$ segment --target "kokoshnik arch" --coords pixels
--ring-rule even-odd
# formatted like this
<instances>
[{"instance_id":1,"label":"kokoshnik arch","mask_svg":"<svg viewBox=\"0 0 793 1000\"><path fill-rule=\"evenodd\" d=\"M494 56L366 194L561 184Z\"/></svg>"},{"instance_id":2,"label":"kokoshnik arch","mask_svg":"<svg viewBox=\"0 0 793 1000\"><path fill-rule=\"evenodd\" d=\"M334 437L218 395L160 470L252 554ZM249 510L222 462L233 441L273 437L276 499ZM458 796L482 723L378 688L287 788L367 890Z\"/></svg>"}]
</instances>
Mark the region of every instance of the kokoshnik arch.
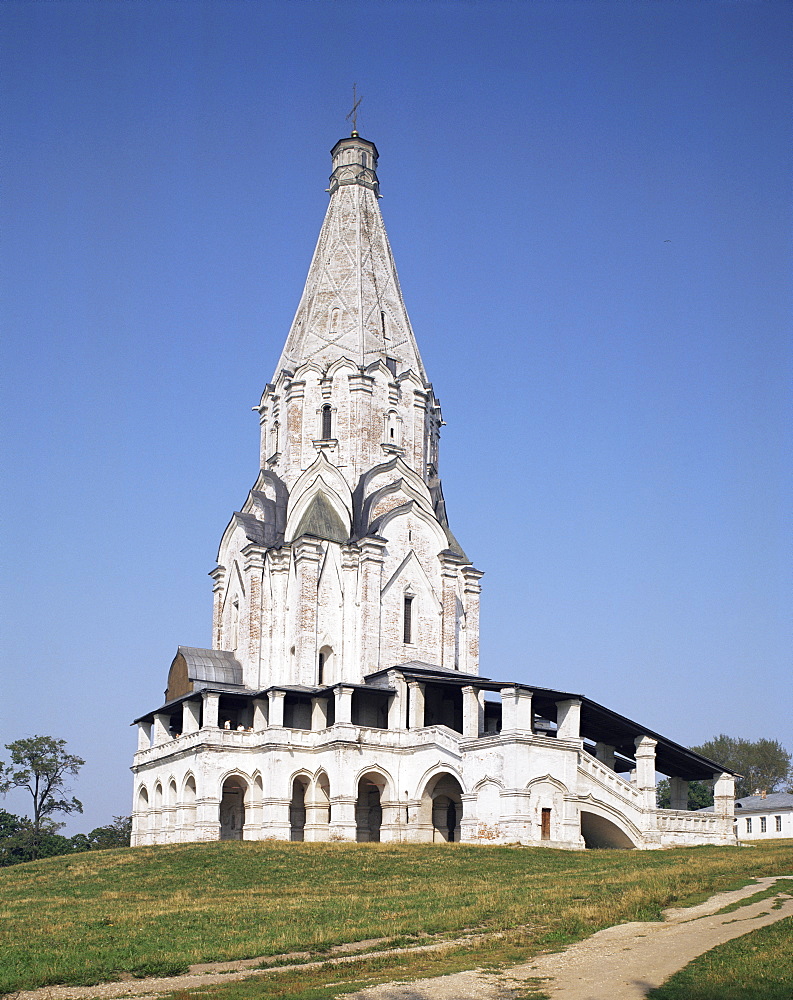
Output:
<instances>
[{"instance_id":1,"label":"kokoshnik arch","mask_svg":"<svg viewBox=\"0 0 793 1000\"><path fill-rule=\"evenodd\" d=\"M482 677L479 672L480 577L449 528L439 473L440 404L428 379L404 304L379 205L378 150L354 131L331 149L330 201L296 314L273 376L258 405L261 431L260 469L255 484L222 535L215 569L212 650L180 646L170 668L164 705L138 718L138 748L134 758L133 845L228 839L443 841L652 848L674 844L733 843L733 777L720 766L579 695ZM715 810L709 814L686 812L688 780L715 781ZM655 771L670 775L674 809L656 809Z\"/></svg>"}]
</instances>

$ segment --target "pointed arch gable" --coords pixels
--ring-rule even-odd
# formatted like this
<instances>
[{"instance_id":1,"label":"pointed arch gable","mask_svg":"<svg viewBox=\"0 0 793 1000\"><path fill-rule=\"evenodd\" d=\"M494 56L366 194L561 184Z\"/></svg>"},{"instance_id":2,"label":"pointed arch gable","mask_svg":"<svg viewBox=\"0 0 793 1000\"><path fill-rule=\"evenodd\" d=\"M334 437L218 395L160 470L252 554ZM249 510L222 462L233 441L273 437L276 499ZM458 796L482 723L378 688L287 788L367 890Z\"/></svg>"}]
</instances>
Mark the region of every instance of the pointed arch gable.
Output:
<instances>
[{"instance_id":1,"label":"pointed arch gable","mask_svg":"<svg viewBox=\"0 0 793 1000\"><path fill-rule=\"evenodd\" d=\"M415 553L411 551L402 561L397 569L392 575L381 591L381 599L385 598L391 590L398 588L401 583L409 583L414 585L428 596L439 613L442 609L442 605L428 576Z\"/></svg>"},{"instance_id":2,"label":"pointed arch gable","mask_svg":"<svg viewBox=\"0 0 793 1000\"><path fill-rule=\"evenodd\" d=\"M375 466L361 477L356 493L360 490L361 503L372 493L383 486L388 485L399 479L410 485L416 493L424 497L430 510L433 510L431 494L425 482L404 460L401 456L397 455L388 461ZM384 482L377 482L382 477Z\"/></svg>"},{"instance_id":3,"label":"pointed arch gable","mask_svg":"<svg viewBox=\"0 0 793 1000\"><path fill-rule=\"evenodd\" d=\"M387 381L392 381L394 377L390 370L386 365L382 358L378 358L365 368L366 373L370 375L383 375ZM379 308L377 308L376 312L380 312ZM370 313L376 310L371 310Z\"/></svg>"},{"instance_id":4,"label":"pointed arch gable","mask_svg":"<svg viewBox=\"0 0 793 1000\"><path fill-rule=\"evenodd\" d=\"M346 356L342 356L331 363L326 369L325 377L332 378L341 371L346 369L355 372L359 370L357 364Z\"/></svg>"},{"instance_id":5,"label":"pointed arch gable","mask_svg":"<svg viewBox=\"0 0 793 1000\"><path fill-rule=\"evenodd\" d=\"M225 567L227 565L229 552L236 548L237 551L249 542L248 540L243 523L240 519L239 514L235 512L231 518L221 537L216 558L217 563Z\"/></svg>"},{"instance_id":6,"label":"pointed arch gable","mask_svg":"<svg viewBox=\"0 0 793 1000\"><path fill-rule=\"evenodd\" d=\"M287 510L287 519L285 537L292 541L297 535L298 529L318 494L323 494L323 499L318 503L323 507L322 511L316 511L318 518L326 517L332 521L337 518L345 534L344 542L350 537L352 518L352 495L348 485L340 471L328 461L324 453L320 452L317 458L312 464L298 479L291 493ZM336 533L339 534L339 525L335 523Z\"/></svg>"},{"instance_id":7,"label":"pointed arch gable","mask_svg":"<svg viewBox=\"0 0 793 1000\"><path fill-rule=\"evenodd\" d=\"M340 516L330 497L321 489L314 493L293 533L293 540L307 534L323 539L340 543L345 543L349 538L349 529Z\"/></svg>"},{"instance_id":8,"label":"pointed arch gable","mask_svg":"<svg viewBox=\"0 0 793 1000\"><path fill-rule=\"evenodd\" d=\"M425 389L426 385L421 379L413 370L409 368L397 376L397 382L401 383L409 380L418 389Z\"/></svg>"},{"instance_id":9,"label":"pointed arch gable","mask_svg":"<svg viewBox=\"0 0 793 1000\"><path fill-rule=\"evenodd\" d=\"M434 516L429 491L417 489L414 484L401 477L372 492L364 501L362 515L364 533L371 527L378 518L388 511L407 503L414 502L429 514Z\"/></svg>"},{"instance_id":10,"label":"pointed arch gable","mask_svg":"<svg viewBox=\"0 0 793 1000\"><path fill-rule=\"evenodd\" d=\"M268 469L263 469L260 473L242 508L241 513L257 520L260 524L261 543L269 547L282 542L286 523L286 515L289 493L286 485L276 473Z\"/></svg>"},{"instance_id":11,"label":"pointed arch gable","mask_svg":"<svg viewBox=\"0 0 793 1000\"><path fill-rule=\"evenodd\" d=\"M306 380L311 374L316 375L318 381L324 374L323 368L315 362L309 360L299 365L293 374L293 380L299 381Z\"/></svg>"},{"instance_id":12,"label":"pointed arch gable","mask_svg":"<svg viewBox=\"0 0 793 1000\"><path fill-rule=\"evenodd\" d=\"M386 512L375 520L370 527L369 534L378 534L386 538L388 527L395 519L412 513L429 528L436 541L439 553L445 550L447 546L446 535L442 527L433 515L429 513L413 501L409 502Z\"/></svg>"}]
</instances>

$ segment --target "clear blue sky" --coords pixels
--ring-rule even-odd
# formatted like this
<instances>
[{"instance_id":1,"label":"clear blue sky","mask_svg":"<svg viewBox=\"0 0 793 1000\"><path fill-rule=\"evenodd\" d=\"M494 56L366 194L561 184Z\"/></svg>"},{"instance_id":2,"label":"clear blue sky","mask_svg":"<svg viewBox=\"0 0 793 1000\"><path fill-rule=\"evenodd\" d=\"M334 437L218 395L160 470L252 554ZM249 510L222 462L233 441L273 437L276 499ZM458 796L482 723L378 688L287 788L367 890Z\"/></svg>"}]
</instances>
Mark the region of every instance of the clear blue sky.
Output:
<instances>
[{"instance_id":1,"label":"clear blue sky","mask_svg":"<svg viewBox=\"0 0 793 1000\"><path fill-rule=\"evenodd\" d=\"M792 5L772 2L281 2L17 2L0 5L2 236L2 671L0 743L36 733L58 735L88 762L74 788L87 807L67 831L88 830L131 808L132 718L159 705L176 646L210 644L211 570L221 533L257 476L258 424L250 409L270 379L300 295L325 208L330 146L345 133L353 81L364 96L358 128L380 148L381 205L422 356L444 410L441 468L452 529L483 571L482 673L582 693L690 746L719 733L778 739L791 749L790 419Z\"/></svg>"}]
</instances>

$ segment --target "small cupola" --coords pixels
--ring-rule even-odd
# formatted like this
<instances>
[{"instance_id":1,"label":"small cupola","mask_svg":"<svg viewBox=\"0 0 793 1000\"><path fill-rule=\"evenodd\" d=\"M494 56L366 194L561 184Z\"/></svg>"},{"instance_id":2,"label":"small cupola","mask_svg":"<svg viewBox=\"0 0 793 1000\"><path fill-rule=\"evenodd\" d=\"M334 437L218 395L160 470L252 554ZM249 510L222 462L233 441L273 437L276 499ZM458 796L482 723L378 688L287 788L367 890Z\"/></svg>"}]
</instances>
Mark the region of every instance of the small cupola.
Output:
<instances>
[{"instance_id":1,"label":"small cupola","mask_svg":"<svg viewBox=\"0 0 793 1000\"><path fill-rule=\"evenodd\" d=\"M374 143L360 137L356 131L351 136L340 140L331 151L333 167L328 191L331 195L341 186L355 184L371 189L379 198L379 184L376 172L378 157L378 152Z\"/></svg>"}]
</instances>

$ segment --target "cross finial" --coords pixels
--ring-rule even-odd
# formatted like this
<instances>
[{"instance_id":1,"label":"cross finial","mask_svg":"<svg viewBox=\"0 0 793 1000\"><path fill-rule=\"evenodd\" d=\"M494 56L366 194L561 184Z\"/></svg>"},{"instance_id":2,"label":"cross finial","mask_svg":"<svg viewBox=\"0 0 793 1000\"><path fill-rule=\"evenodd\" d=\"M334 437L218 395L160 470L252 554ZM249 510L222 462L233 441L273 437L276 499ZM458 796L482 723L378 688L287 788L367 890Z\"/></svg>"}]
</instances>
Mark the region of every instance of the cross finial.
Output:
<instances>
[{"instance_id":1,"label":"cross finial","mask_svg":"<svg viewBox=\"0 0 793 1000\"><path fill-rule=\"evenodd\" d=\"M353 106L351 111L346 116L346 120L352 120L352 128L351 137L358 137L357 126L357 110L363 98L357 97L357 86L354 82L353 87Z\"/></svg>"}]
</instances>

